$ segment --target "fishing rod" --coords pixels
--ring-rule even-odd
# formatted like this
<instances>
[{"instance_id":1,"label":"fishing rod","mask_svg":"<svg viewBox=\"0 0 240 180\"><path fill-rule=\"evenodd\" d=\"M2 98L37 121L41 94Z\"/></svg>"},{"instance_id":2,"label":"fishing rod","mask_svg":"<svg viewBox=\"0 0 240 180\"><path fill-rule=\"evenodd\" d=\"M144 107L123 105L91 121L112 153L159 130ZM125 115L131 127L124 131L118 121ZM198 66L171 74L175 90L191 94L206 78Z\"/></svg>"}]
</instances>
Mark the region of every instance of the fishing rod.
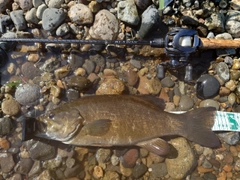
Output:
<instances>
[{"instance_id":1,"label":"fishing rod","mask_svg":"<svg viewBox=\"0 0 240 180\"><path fill-rule=\"evenodd\" d=\"M183 28L175 27L168 32L164 38L156 38L152 40L148 41L144 40L90 40L68 39L52 39L30 38L0 38L0 42L14 42L37 43L55 43L59 44L70 43L84 44L105 45L113 44L116 45L148 45L152 47L163 48L166 54L170 60L169 62L164 62L158 65L158 67L162 67L161 66L172 69L177 69L189 65L188 58L190 54L194 52L198 49L210 49L233 48L240 48L240 41L234 40L226 40L218 39L202 38L198 36L196 31L192 29ZM192 77L191 78L191 73L192 67L187 67L185 74L185 81L191 81Z\"/></svg>"}]
</instances>

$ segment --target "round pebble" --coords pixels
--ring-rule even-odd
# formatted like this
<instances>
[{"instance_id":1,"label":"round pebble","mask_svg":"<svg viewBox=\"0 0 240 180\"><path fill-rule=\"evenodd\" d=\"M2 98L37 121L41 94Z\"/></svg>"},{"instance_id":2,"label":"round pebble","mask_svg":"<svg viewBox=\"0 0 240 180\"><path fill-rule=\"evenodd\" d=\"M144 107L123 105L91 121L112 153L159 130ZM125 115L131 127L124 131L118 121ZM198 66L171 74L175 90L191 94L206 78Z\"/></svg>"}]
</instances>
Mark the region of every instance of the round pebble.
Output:
<instances>
[{"instance_id":1,"label":"round pebble","mask_svg":"<svg viewBox=\"0 0 240 180\"><path fill-rule=\"evenodd\" d=\"M214 97L218 94L220 86L220 85L217 79L214 77L210 75L207 74L203 74L197 81L197 85L196 90L198 98L202 99L206 99Z\"/></svg>"},{"instance_id":2,"label":"round pebble","mask_svg":"<svg viewBox=\"0 0 240 180\"><path fill-rule=\"evenodd\" d=\"M17 115L20 111L20 106L18 102L12 99L8 99L8 100L3 101L1 105L1 108L4 114L12 116Z\"/></svg>"},{"instance_id":3,"label":"round pebble","mask_svg":"<svg viewBox=\"0 0 240 180\"><path fill-rule=\"evenodd\" d=\"M194 103L193 99L185 95L184 95L182 96L181 97L179 102L179 106L180 110L185 111L189 110L193 107Z\"/></svg>"}]
</instances>

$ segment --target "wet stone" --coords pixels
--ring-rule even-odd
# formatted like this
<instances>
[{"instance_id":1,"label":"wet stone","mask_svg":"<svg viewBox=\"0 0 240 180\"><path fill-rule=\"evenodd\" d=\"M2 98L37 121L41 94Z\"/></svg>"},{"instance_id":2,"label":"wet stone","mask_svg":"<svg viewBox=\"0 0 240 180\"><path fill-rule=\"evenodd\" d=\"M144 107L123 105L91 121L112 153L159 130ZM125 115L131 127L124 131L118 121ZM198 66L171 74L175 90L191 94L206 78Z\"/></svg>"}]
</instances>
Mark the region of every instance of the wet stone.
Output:
<instances>
[{"instance_id":1,"label":"wet stone","mask_svg":"<svg viewBox=\"0 0 240 180\"><path fill-rule=\"evenodd\" d=\"M82 67L83 63L84 65L84 61L85 61L80 52L76 51L71 51L69 56L68 59L68 63L69 63L72 70L74 70L80 67Z\"/></svg>"},{"instance_id":2,"label":"wet stone","mask_svg":"<svg viewBox=\"0 0 240 180\"><path fill-rule=\"evenodd\" d=\"M10 142L7 140L3 138L0 138L0 148L6 150L10 148Z\"/></svg>"},{"instance_id":3,"label":"wet stone","mask_svg":"<svg viewBox=\"0 0 240 180\"><path fill-rule=\"evenodd\" d=\"M143 176L147 171L148 170L147 166L143 164L138 164L140 165L136 165L133 169L133 177L135 178L139 178Z\"/></svg>"},{"instance_id":4,"label":"wet stone","mask_svg":"<svg viewBox=\"0 0 240 180\"><path fill-rule=\"evenodd\" d=\"M70 168L66 168L64 172L65 177L69 178L72 177L76 176L82 171L80 171L83 167L80 166L82 165L76 164L74 167Z\"/></svg>"},{"instance_id":5,"label":"wet stone","mask_svg":"<svg viewBox=\"0 0 240 180\"><path fill-rule=\"evenodd\" d=\"M96 153L96 158L99 163L105 163L110 159L111 155L111 150L110 149L106 149L100 148Z\"/></svg>"},{"instance_id":6,"label":"wet stone","mask_svg":"<svg viewBox=\"0 0 240 180\"><path fill-rule=\"evenodd\" d=\"M112 94L122 94L124 92L125 88L125 87L124 83L120 80L116 78L108 78L104 80L100 85L96 92L97 95Z\"/></svg>"},{"instance_id":7,"label":"wet stone","mask_svg":"<svg viewBox=\"0 0 240 180\"><path fill-rule=\"evenodd\" d=\"M43 13L47 8L46 4L41 4L37 9L36 14L37 18L41 20L43 15Z\"/></svg>"},{"instance_id":8,"label":"wet stone","mask_svg":"<svg viewBox=\"0 0 240 180\"><path fill-rule=\"evenodd\" d=\"M174 81L170 78L172 77L167 76L161 80L162 87L169 87L170 88L174 86Z\"/></svg>"},{"instance_id":9,"label":"wet stone","mask_svg":"<svg viewBox=\"0 0 240 180\"><path fill-rule=\"evenodd\" d=\"M239 133L237 132L228 132L224 133L219 133L219 135L223 141L230 145L235 145L239 142L240 138Z\"/></svg>"},{"instance_id":10,"label":"wet stone","mask_svg":"<svg viewBox=\"0 0 240 180\"><path fill-rule=\"evenodd\" d=\"M12 116L17 115L20 111L20 106L18 102L13 99L9 99L4 101L3 101L1 105L1 108L4 114Z\"/></svg>"},{"instance_id":11,"label":"wet stone","mask_svg":"<svg viewBox=\"0 0 240 180\"><path fill-rule=\"evenodd\" d=\"M86 70L87 74L93 73L96 67L96 66L95 62L88 60L90 61L86 61L83 65L82 67Z\"/></svg>"},{"instance_id":12,"label":"wet stone","mask_svg":"<svg viewBox=\"0 0 240 180\"><path fill-rule=\"evenodd\" d=\"M70 30L70 29L67 23L65 23L61 25L57 28L56 33L57 36L63 36L67 34Z\"/></svg>"},{"instance_id":13,"label":"wet stone","mask_svg":"<svg viewBox=\"0 0 240 180\"><path fill-rule=\"evenodd\" d=\"M45 170L36 178L34 179L39 180L44 180L42 179L46 180L44 179L48 180L55 179L52 172L49 170Z\"/></svg>"},{"instance_id":14,"label":"wet stone","mask_svg":"<svg viewBox=\"0 0 240 180\"><path fill-rule=\"evenodd\" d=\"M35 8L33 8L27 12L25 16L25 18L28 23L37 24L39 23L39 20L36 15L37 9Z\"/></svg>"},{"instance_id":15,"label":"wet stone","mask_svg":"<svg viewBox=\"0 0 240 180\"><path fill-rule=\"evenodd\" d=\"M106 61L104 57L99 54L95 54L97 55L90 55L89 58L91 61L95 62L96 66L99 66L100 68L101 73L104 69L106 64Z\"/></svg>"},{"instance_id":16,"label":"wet stone","mask_svg":"<svg viewBox=\"0 0 240 180\"><path fill-rule=\"evenodd\" d=\"M143 10L145 10L147 8L151 1L149 0L135 0L135 3L137 7Z\"/></svg>"},{"instance_id":17,"label":"wet stone","mask_svg":"<svg viewBox=\"0 0 240 180\"><path fill-rule=\"evenodd\" d=\"M99 179L103 177L103 169L99 166L95 166L93 172L93 177L97 179Z\"/></svg>"},{"instance_id":18,"label":"wet stone","mask_svg":"<svg viewBox=\"0 0 240 180\"><path fill-rule=\"evenodd\" d=\"M30 177L36 174L38 174L42 171L41 166L41 162L39 161L34 161L34 162L31 169L28 174Z\"/></svg>"},{"instance_id":19,"label":"wet stone","mask_svg":"<svg viewBox=\"0 0 240 180\"><path fill-rule=\"evenodd\" d=\"M0 153L0 161L1 171L5 173L10 172L13 168L15 165L15 161L14 163L13 156L9 153Z\"/></svg>"},{"instance_id":20,"label":"wet stone","mask_svg":"<svg viewBox=\"0 0 240 180\"><path fill-rule=\"evenodd\" d=\"M153 164L150 166L151 170L151 176L154 178L160 178L166 176L168 172L167 169L166 164L164 163L155 163L157 164Z\"/></svg>"},{"instance_id":21,"label":"wet stone","mask_svg":"<svg viewBox=\"0 0 240 180\"><path fill-rule=\"evenodd\" d=\"M52 144L48 144L43 142L31 140L30 140L26 142L25 142L31 158L34 160L45 160L50 159L54 157L56 153L56 149Z\"/></svg>"},{"instance_id":22,"label":"wet stone","mask_svg":"<svg viewBox=\"0 0 240 180\"><path fill-rule=\"evenodd\" d=\"M211 76L212 75L204 74L206 75L202 75L197 81L197 85L196 89L198 98L203 99L211 98L217 95L219 91L220 85L218 81L215 77Z\"/></svg>"},{"instance_id":23,"label":"wet stone","mask_svg":"<svg viewBox=\"0 0 240 180\"><path fill-rule=\"evenodd\" d=\"M120 179L120 175L116 172L112 171L107 171L104 176L103 179L104 180L111 180L109 179L113 180L116 179L116 180Z\"/></svg>"},{"instance_id":24,"label":"wet stone","mask_svg":"<svg viewBox=\"0 0 240 180\"><path fill-rule=\"evenodd\" d=\"M139 150L137 149L131 149L127 151L120 159L120 162L121 160L123 166L126 168L133 168L136 164L136 162L139 156Z\"/></svg>"},{"instance_id":25,"label":"wet stone","mask_svg":"<svg viewBox=\"0 0 240 180\"><path fill-rule=\"evenodd\" d=\"M201 101L200 106L201 107L215 107L217 111L218 109L219 111L219 107L220 107L218 102L212 99L208 99Z\"/></svg>"},{"instance_id":26,"label":"wet stone","mask_svg":"<svg viewBox=\"0 0 240 180\"><path fill-rule=\"evenodd\" d=\"M88 79L85 77L78 76L74 76L72 77L68 79L67 79L66 83L69 89L70 88L80 91L83 91L88 89L89 87L90 89L91 84L92 84L89 79Z\"/></svg>"},{"instance_id":27,"label":"wet stone","mask_svg":"<svg viewBox=\"0 0 240 180\"><path fill-rule=\"evenodd\" d=\"M72 89L68 89L66 92L66 96L69 102L70 101L71 101L79 98L80 96L79 92L77 91L79 90Z\"/></svg>"},{"instance_id":28,"label":"wet stone","mask_svg":"<svg viewBox=\"0 0 240 180\"><path fill-rule=\"evenodd\" d=\"M33 79L34 77L39 76L41 75L41 71L33 65L35 64L31 62L26 62L22 65L21 70L22 72L24 76L25 76L29 79Z\"/></svg>"},{"instance_id":29,"label":"wet stone","mask_svg":"<svg viewBox=\"0 0 240 180\"><path fill-rule=\"evenodd\" d=\"M3 136L9 134L11 131L13 126L10 118L6 117L2 117L4 118L0 118L0 136Z\"/></svg>"},{"instance_id":30,"label":"wet stone","mask_svg":"<svg viewBox=\"0 0 240 180\"><path fill-rule=\"evenodd\" d=\"M48 169L53 170L60 166L62 162L62 157L58 155L57 154L56 158L47 160L48 161L44 161L42 164L42 167Z\"/></svg>"},{"instance_id":31,"label":"wet stone","mask_svg":"<svg viewBox=\"0 0 240 180\"><path fill-rule=\"evenodd\" d=\"M133 171L133 169L131 168L125 168L122 164L121 162L120 165L120 171L123 176L130 177L132 175Z\"/></svg>"},{"instance_id":32,"label":"wet stone","mask_svg":"<svg viewBox=\"0 0 240 180\"><path fill-rule=\"evenodd\" d=\"M49 8L60 8L61 6L64 2L64 0L47 0L46 3Z\"/></svg>"},{"instance_id":33,"label":"wet stone","mask_svg":"<svg viewBox=\"0 0 240 180\"><path fill-rule=\"evenodd\" d=\"M186 111L192 108L194 104L194 103L193 99L185 95L183 96L181 96L179 103L179 108L184 111Z\"/></svg>"},{"instance_id":34,"label":"wet stone","mask_svg":"<svg viewBox=\"0 0 240 180\"><path fill-rule=\"evenodd\" d=\"M31 170L33 163L34 163L32 159L28 158L21 158L20 160L15 167L16 168L14 168L17 173L24 174L29 174L27 173Z\"/></svg>"},{"instance_id":35,"label":"wet stone","mask_svg":"<svg viewBox=\"0 0 240 180\"><path fill-rule=\"evenodd\" d=\"M22 86L18 86L18 88L16 90L15 95L16 101L20 103L21 104L26 106L26 105L30 106L35 105L39 103L39 99L41 98L40 87L38 85L32 84L23 84Z\"/></svg>"}]
</instances>

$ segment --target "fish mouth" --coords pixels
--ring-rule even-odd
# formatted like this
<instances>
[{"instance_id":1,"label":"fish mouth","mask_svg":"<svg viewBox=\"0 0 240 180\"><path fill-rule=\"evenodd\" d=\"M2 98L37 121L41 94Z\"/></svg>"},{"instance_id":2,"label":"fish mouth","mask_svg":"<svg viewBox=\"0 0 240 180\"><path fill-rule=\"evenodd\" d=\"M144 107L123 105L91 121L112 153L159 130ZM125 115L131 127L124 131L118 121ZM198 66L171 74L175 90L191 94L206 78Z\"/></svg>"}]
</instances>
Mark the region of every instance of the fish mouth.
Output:
<instances>
[{"instance_id":1,"label":"fish mouth","mask_svg":"<svg viewBox=\"0 0 240 180\"><path fill-rule=\"evenodd\" d=\"M80 124L79 124L77 125L76 125L74 130L70 133L68 134L66 138L61 139L61 142L62 140L65 144L66 143L71 140L71 139L75 137L75 135L79 132L81 128L80 129Z\"/></svg>"}]
</instances>

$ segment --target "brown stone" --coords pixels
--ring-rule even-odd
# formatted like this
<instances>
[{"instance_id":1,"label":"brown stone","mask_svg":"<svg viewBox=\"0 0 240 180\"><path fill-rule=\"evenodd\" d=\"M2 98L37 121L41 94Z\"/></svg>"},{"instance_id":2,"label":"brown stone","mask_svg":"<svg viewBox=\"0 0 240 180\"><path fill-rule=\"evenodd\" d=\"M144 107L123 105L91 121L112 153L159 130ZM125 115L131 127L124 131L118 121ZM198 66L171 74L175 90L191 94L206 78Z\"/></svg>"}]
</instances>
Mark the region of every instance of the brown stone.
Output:
<instances>
[{"instance_id":1,"label":"brown stone","mask_svg":"<svg viewBox=\"0 0 240 180\"><path fill-rule=\"evenodd\" d=\"M212 172L213 170L213 168L205 168L202 166L198 166L197 169L199 173L203 173Z\"/></svg>"}]
</instances>

